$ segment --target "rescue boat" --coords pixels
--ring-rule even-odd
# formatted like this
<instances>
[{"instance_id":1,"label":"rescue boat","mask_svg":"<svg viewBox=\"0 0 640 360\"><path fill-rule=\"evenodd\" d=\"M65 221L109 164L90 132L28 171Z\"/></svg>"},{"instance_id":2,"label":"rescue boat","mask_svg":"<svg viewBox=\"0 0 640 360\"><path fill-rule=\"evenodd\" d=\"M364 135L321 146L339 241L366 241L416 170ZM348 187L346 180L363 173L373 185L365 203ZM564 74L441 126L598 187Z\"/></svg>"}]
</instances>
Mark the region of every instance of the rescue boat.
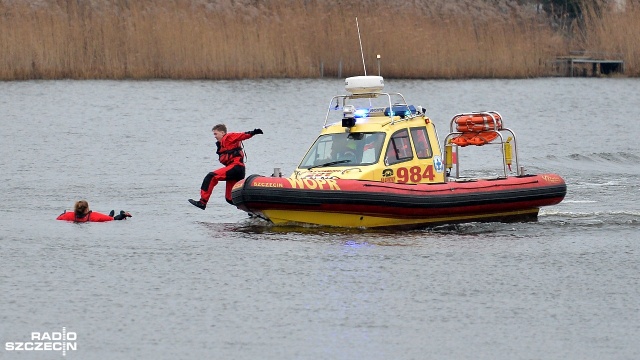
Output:
<instances>
[{"instance_id":1,"label":"rescue boat","mask_svg":"<svg viewBox=\"0 0 640 360\"><path fill-rule=\"evenodd\" d=\"M306 224L343 227L418 227L466 222L509 221L536 221L540 207L559 204L566 195L566 184L558 174L527 174L518 162L515 132L505 127L503 116L494 111L463 113L454 116L449 125L449 132L440 146L435 125L421 106L409 105L401 93L384 92L384 79L379 76L358 76L347 78L345 84L346 94L332 97L320 134L291 175L285 179L277 168L271 176L252 175L237 183L232 190L233 204L242 210L276 224ZM462 177L458 159L462 152L480 146L496 147L501 164L495 175L481 177Z\"/></svg>"}]
</instances>

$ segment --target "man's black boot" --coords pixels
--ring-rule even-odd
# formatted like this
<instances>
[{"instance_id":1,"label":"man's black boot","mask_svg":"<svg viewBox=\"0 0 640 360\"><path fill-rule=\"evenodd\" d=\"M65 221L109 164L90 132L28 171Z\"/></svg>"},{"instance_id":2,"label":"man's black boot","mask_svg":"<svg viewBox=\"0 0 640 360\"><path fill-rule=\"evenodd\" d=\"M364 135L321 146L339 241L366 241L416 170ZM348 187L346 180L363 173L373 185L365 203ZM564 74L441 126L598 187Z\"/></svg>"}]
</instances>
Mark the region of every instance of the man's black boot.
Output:
<instances>
[{"instance_id":1,"label":"man's black boot","mask_svg":"<svg viewBox=\"0 0 640 360\"><path fill-rule=\"evenodd\" d=\"M207 209L206 208L206 204L199 200L200 201L196 201L192 199L187 200L193 205L203 210Z\"/></svg>"}]
</instances>

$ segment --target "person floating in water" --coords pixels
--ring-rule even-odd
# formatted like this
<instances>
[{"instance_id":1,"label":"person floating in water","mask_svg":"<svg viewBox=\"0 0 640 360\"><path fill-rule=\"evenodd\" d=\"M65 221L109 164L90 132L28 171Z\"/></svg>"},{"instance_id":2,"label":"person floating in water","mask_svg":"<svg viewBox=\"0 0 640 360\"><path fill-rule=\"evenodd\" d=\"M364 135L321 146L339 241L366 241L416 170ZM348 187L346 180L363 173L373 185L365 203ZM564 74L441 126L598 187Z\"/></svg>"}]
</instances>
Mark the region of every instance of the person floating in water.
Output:
<instances>
[{"instance_id":1,"label":"person floating in water","mask_svg":"<svg viewBox=\"0 0 640 360\"><path fill-rule=\"evenodd\" d=\"M218 124L212 128L213 134L216 140L217 152L220 162L224 167L209 173L205 176L201 186L200 197L198 201L191 199L188 200L191 204L203 210L205 210L214 188L219 181L226 181L225 200L232 205L231 191L234 185L240 180L244 179L245 175L244 154L241 142L258 134L263 134L262 130L258 128L242 133L228 133L226 125L222 124Z\"/></svg>"},{"instance_id":2,"label":"person floating in water","mask_svg":"<svg viewBox=\"0 0 640 360\"><path fill-rule=\"evenodd\" d=\"M73 212L65 212L58 216L56 220L60 220L76 222L104 222L116 220L126 220L127 217L132 217L132 215L128 212L121 210L119 214L114 216L114 210L111 210L109 215L89 210L89 203L85 200L80 200L75 203L74 210Z\"/></svg>"}]
</instances>

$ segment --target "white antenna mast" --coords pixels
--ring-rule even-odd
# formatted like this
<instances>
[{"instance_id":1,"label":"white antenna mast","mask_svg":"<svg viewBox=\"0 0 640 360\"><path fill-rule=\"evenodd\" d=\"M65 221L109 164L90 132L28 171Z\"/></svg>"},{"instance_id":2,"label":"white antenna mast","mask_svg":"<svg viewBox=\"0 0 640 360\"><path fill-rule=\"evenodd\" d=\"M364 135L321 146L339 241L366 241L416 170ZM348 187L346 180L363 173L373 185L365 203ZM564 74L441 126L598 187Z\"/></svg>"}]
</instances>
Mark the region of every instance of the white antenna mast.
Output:
<instances>
[{"instance_id":1,"label":"white antenna mast","mask_svg":"<svg viewBox=\"0 0 640 360\"><path fill-rule=\"evenodd\" d=\"M359 41L361 53L363 65L364 71L364 73L365 77L367 75L366 68L363 51L361 39L360 34L359 26L358 21L356 16L356 22L358 34Z\"/></svg>"}]
</instances>

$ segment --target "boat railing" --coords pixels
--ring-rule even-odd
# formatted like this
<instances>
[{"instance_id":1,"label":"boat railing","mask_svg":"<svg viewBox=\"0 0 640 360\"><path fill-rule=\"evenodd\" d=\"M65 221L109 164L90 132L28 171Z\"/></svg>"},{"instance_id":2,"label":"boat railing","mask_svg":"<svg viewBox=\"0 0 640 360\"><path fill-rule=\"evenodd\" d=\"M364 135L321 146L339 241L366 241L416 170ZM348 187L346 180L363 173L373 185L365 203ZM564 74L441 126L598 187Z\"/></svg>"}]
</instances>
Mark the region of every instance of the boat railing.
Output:
<instances>
[{"instance_id":1,"label":"boat railing","mask_svg":"<svg viewBox=\"0 0 640 360\"><path fill-rule=\"evenodd\" d=\"M468 146L499 145L502 153L502 166L505 179L511 170L512 158L512 150L513 152L513 160L515 160L516 172L518 176L524 176L524 169L519 166L516 136L512 130L503 126L503 118L499 113L491 111L492 112L474 112L457 114L452 119L450 123L450 132L445 138L443 143L445 151L444 162L444 167L450 171L455 164L455 179L460 179L459 154L459 149ZM456 140L464 136L468 139L472 139L478 136L481 140L462 142L456 143ZM483 139L481 135L485 135L490 140ZM510 135L506 140L503 133ZM450 172L447 176L451 177Z\"/></svg>"},{"instance_id":2,"label":"boat railing","mask_svg":"<svg viewBox=\"0 0 640 360\"><path fill-rule=\"evenodd\" d=\"M377 111L375 116L387 116L392 125L398 122L412 119L419 115L419 110L407 103L403 95L399 93L382 93L377 92L373 93L365 93L345 95L337 95L331 98L323 126L324 129L330 126L334 123L328 123L331 112L345 109L345 106L350 105L347 101L363 99L370 99L369 106L364 108L357 108L357 110L370 110L374 109ZM387 98L384 107L375 107L372 103L371 99L376 99L382 96ZM368 117L373 115L367 112L356 117ZM394 102L394 96L398 101Z\"/></svg>"}]
</instances>

